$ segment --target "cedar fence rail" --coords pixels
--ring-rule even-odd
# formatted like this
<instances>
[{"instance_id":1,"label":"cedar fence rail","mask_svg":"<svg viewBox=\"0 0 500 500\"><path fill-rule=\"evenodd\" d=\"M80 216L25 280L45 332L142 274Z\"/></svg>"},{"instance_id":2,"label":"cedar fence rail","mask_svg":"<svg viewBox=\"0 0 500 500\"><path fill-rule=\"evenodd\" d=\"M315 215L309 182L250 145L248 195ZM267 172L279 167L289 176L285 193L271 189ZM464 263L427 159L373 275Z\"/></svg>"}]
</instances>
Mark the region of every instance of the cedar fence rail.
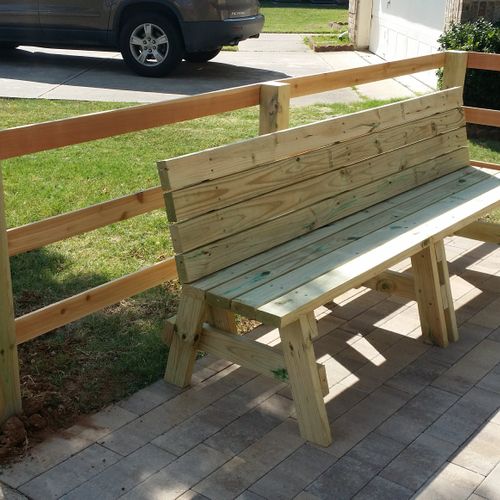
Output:
<instances>
[{"instance_id":1,"label":"cedar fence rail","mask_svg":"<svg viewBox=\"0 0 500 500\"><path fill-rule=\"evenodd\" d=\"M500 54L448 51L429 55L343 70L254 84L156 103L136 106L65 119L0 130L0 161L25 155L189 120L254 106L260 105L259 133L264 134L289 127L289 99L444 67L443 84L445 88L463 85L467 68L500 71ZM173 256L146 268L65 299L15 319L10 268L10 257L146 213L163 208L164 204L160 186L22 226L8 229L6 225L2 171L0 163L0 424L10 416L18 414L22 411L17 345L35 338L177 277L175 262ZM458 233L482 241L500 242L500 232L496 224L476 222ZM465 115L468 123L500 127L500 110L465 107ZM472 165L500 169L500 165L471 161ZM366 286L376 286L372 279Z\"/></svg>"}]
</instances>

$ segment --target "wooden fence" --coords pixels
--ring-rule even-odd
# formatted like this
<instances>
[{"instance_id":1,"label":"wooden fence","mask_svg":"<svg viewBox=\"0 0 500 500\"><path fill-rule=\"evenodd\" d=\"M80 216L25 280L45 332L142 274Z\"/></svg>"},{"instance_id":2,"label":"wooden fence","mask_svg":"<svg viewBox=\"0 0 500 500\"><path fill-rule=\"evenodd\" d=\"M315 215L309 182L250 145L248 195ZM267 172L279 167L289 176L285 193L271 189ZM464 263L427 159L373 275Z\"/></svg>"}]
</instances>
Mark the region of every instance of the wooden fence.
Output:
<instances>
[{"instance_id":1,"label":"wooden fence","mask_svg":"<svg viewBox=\"0 0 500 500\"><path fill-rule=\"evenodd\" d=\"M290 98L298 97L444 67L444 87L463 86L466 67L500 71L500 55L449 51L430 55L344 70L284 79L276 82L260 83L157 103L131 107L9 129L0 131L0 161L29 154L147 129L258 105L260 106L260 134L287 128ZM163 207L162 193L159 187L154 188L15 228L6 228L2 170L0 164L0 424L8 417L21 411L21 402L17 345L72 322L177 277L174 258L170 258L149 267L81 293L20 317L14 318L13 299L9 257L16 255L146 213ZM466 107L466 119L471 123L500 126L500 111ZM473 225L461 233L485 240L499 238L487 227Z\"/></svg>"}]
</instances>

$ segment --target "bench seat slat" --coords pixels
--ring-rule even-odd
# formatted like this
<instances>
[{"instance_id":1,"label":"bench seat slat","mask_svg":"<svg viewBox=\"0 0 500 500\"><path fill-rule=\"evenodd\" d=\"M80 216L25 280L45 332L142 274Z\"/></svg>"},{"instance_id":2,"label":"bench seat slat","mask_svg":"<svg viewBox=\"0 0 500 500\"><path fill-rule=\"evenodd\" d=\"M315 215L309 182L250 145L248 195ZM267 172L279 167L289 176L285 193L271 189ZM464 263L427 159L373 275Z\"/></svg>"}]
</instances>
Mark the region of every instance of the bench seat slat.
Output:
<instances>
[{"instance_id":1,"label":"bench seat slat","mask_svg":"<svg viewBox=\"0 0 500 500\"><path fill-rule=\"evenodd\" d=\"M367 210L365 218L360 221L352 220L348 217L344 224L335 232L336 224L329 226L334 232L325 237L312 242L304 240L302 247L296 247L294 251L275 259L270 258L267 251L261 255L259 266L217 286L207 290L207 300L211 303L220 307L230 308L231 300L265 284L297 268L315 260L325 254L349 244L358 235L366 235L389 224L394 225L400 220L424 208L428 205L460 191L482 180L485 175L470 167L441 178L436 181L424 185L425 190L421 190L417 193L410 191L398 197L400 203L384 209L380 212Z\"/></svg>"},{"instance_id":2,"label":"bench seat slat","mask_svg":"<svg viewBox=\"0 0 500 500\"><path fill-rule=\"evenodd\" d=\"M431 239L436 241L468 224L496 206L500 205L500 173L493 175L485 172L484 180L449 197L432 204L407 218L400 220L396 226L390 225L359 239L348 245L267 284L239 297L231 303L232 310L277 326L283 326L293 321L301 314L319 306L338 295L362 283L388 267L415 253Z\"/></svg>"},{"instance_id":3,"label":"bench seat slat","mask_svg":"<svg viewBox=\"0 0 500 500\"><path fill-rule=\"evenodd\" d=\"M260 225L197 249L176 256L179 275L183 283L190 283L204 276L311 231L403 192L464 167L468 162L468 150L464 147L454 153L447 154L375 181L370 184L359 187L318 203L313 207L306 207Z\"/></svg>"},{"instance_id":4,"label":"bench seat slat","mask_svg":"<svg viewBox=\"0 0 500 500\"><path fill-rule=\"evenodd\" d=\"M308 179L361 161L462 127L465 122L462 108L455 108L446 112L437 114L373 133L369 135L344 141L340 141L317 150L309 151L297 155L292 161L288 158L199 184L187 188L166 193L165 198L169 220L179 222L250 199Z\"/></svg>"}]
</instances>

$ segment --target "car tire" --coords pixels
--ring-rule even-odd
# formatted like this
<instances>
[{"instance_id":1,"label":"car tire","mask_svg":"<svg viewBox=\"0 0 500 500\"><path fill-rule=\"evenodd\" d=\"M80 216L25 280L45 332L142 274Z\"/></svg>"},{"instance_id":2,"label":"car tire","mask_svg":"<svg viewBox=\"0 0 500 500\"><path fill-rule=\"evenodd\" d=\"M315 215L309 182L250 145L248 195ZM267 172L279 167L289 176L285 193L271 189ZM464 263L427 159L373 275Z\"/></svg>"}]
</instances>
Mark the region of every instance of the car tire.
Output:
<instances>
[{"instance_id":1,"label":"car tire","mask_svg":"<svg viewBox=\"0 0 500 500\"><path fill-rule=\"evenodd\" d=\"M182 60L183 50L182 38L176 25L168 17L154 13L145 13L134 17L123 26L120 33L120 49L125 63L137 74L149 77L159 77L164 76L171 72Z\"/></svg>"},{"instance_id":2,"label":"car tire","mask_svg":"<svg viewBox=\"0 0 500 500\"><path fill-rule=\"evenodd\" d=\"M221 47L216 49L208 51L195 52L191 53L187 53L184 55L184 59L189 62L196 63L203 63L213 59L219 54L222 49Z\"/></svg>"}]
</instances>

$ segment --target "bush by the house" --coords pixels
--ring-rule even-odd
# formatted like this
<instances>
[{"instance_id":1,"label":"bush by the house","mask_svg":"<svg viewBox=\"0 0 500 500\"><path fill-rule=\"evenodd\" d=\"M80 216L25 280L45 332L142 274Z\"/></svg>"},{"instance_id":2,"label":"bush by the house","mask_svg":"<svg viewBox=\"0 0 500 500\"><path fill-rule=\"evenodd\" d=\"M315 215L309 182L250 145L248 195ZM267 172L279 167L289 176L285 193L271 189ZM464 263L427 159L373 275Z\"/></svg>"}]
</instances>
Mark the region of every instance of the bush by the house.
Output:
<instances>
[{"instance_id":1,"label":"bush by the house","mask_svg":"<svg viewBox=\"0 0 500 500\"><path fill-rule=\"evenodd\" d=\"M478 21L459 24L452 24L449 29L444 32L438 40L441 50L461 50L494 53L500 53L500 26L480 18ZM500 109L500 72L482 70L468 69L466 75L464 94L464 105L493 109Z\"/></svg>"}]
</instances>

